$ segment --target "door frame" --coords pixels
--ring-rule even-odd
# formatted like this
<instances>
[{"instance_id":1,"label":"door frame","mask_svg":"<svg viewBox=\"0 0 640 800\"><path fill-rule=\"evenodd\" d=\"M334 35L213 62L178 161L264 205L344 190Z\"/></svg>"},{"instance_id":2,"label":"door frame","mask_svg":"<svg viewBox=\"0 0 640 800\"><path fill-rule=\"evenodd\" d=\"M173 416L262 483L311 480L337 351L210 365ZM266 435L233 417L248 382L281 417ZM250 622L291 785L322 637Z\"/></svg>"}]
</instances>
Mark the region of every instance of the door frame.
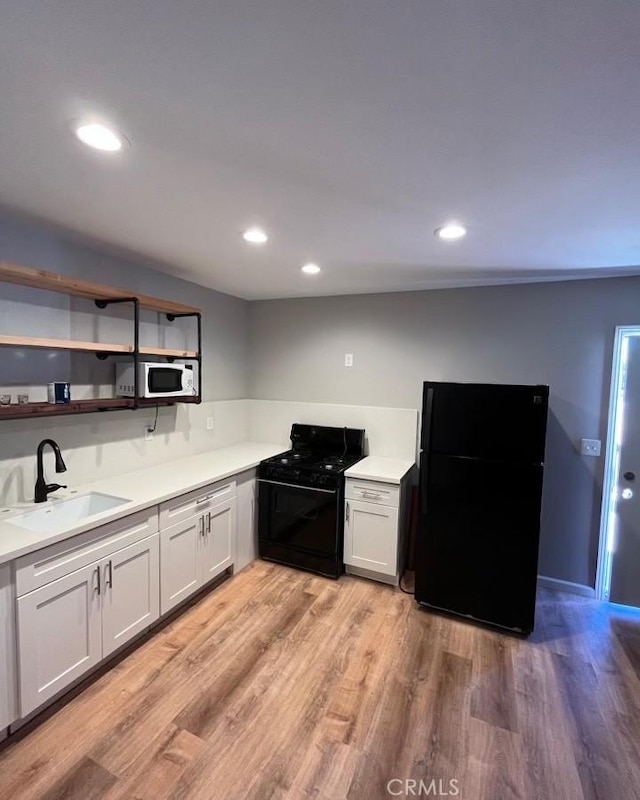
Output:
<instances>
[{"instance_id":1,"label":"door frame","mask_svg":"<svg viewBox=\"0 0 640 800\"><path fill-rule=\"evenodd\" d=\"M608 602L611 573L611 552L609 548L615 532L615 522L616 494L619 477L619 449L623 433L623 414L624 384L626 377L627 347L626 343L630 337L640 337L640 325L616 326L614 341L611 375L605 457L596 579L596 597L600 600Z\"/></svg>"}]
</instances>

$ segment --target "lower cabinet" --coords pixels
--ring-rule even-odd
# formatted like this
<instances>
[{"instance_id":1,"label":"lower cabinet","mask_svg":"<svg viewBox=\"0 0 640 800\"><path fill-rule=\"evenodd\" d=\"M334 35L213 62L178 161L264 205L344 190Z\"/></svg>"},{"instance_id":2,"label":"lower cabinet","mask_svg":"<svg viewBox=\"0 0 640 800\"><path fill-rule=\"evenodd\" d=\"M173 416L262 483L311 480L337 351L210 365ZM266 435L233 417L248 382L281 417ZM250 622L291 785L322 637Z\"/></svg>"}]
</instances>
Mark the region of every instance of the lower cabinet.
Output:
<instances>
[{"instance_id":1,"label":"lower cabinet","mask_svg":"<svg viewBox=\"0 0 640 800\"><path fill-rule=\"evenodd\" d=\"M236 500L234 496L214 506L204 513L190 517L161 531L160 536L160 610L163 615L211 580L218 576L234 563L234 555L236 524Z\"/></svg>"},{"instance_id":2,"label":"lower cabinet","mask_svg":"<svg viewBox=\"0 0 640 800\"><path fill-rule=\"evenodd\" d=\"M157 533L151 536L17 598L18 658L20 681L20 716L25 717L154 622L159 617L158 583L159 540Z\"/></svg>"},{"instance_id":3,"label":"lower cabinet","mask_svg":"<svg viewBox=\"0 0 640 800\"><path fill-rule=\"evenodd\" d=\"M345 563L349 566L358 567L392 576L396 574L398 546L398 509L395 508L357 500L347 500L345 518Z\"/></svg>"},{"instance_id":4,"label":"lower cabinet","mask_svg":"<svg viewBox=\"0 0 640 800\"><path fill-rule=\"evenodd\" d=\"M187 598L197 590L201 584L201 575L200 560L203 517L193 517L175 524L160 532L161 579L160 584L160 611L164 614Z\"/></svg>"},{"instance_id":5,"label":"lower cabinet","mask_svg":"<svg viewBox=\"0 0 640 800\"><path fill-rule=\"evenodd\" d=\"M12 565L0 566L0 740L5 729L41 707L139 634L151 628L158 618L235 564L237 500L235 479L210 485L20 557ZM253 519L253 505L250 495L251 481L244 495L249 518Z\"/></svg>"},{"instance_id":6,"label":"lower cabinet","mask_svg":"<svg viewBox=\"0 0 640 800\"><path fill-rule=\"evenodd\" d=\"M116 554L100 563L103 571L102 592L102 657L106 657L118 649L129 640L149 627L159 616L159 535L156 534L115 553Z\"/></svg>"},{"instance_id":7,"label":"lower cabinet","mask_svg":"<svg viewBox=\"0 0 640 800\"><path fill-rule=\"evenodd\" d=\"M345 496L344 539L344 559L346 572L397 585L404 567L409 483L406 475L399 484L347 478Z\"/></svg>"}]
</instances>

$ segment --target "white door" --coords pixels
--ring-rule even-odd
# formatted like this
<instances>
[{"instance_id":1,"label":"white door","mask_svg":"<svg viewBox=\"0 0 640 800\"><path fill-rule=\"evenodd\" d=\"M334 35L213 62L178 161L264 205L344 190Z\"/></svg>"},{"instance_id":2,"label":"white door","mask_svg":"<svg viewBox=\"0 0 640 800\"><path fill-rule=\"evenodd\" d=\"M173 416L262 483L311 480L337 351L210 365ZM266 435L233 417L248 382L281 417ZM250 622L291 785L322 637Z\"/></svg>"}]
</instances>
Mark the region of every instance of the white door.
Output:
<instances>
[{"instance_id":1,"label":"white door","mask_svg":"<svg viewBox=\"0 0 640 800\"><path fill-rule=\"evenodd\" d=\"M397 562L398 510L394 508L355 500L347 500L345 506L345 515L344 560L346 564L390 575L395 575Z\"/></svg>"},{"instance_id":2,"label":"white door","mask_svg":"<svg viewBox=\"0 0 640 800\"><path fill-rule=\"evenodd\" d=\"M100 661L102 657L100 578L100 565L96 562L18 598L17 603L18 635L18 657L20 681L20 715L25 716L71 683Z\"/></svg>"},{"instance_id":3,"label":"white door","mask_svg":"<svg viewBox=\"0 0 640 800\"><path fill-rule=\"evenodd\" d=\"M203 584L220 574L233 563L235 542L236 523L236 497L216 506L210 511L205 514L205 534L202 540L201 575Z\"/></svg>"},{"instance_id":4,"label":"white door","mask_svg":"<svg viewBox=\"0 0 640 800\"><path fill-rule=\"evenodd\" d=\"M119 551L100 562L102 573L102 638L103 658L105 658L152 624L159 616L159 536L157 533Z\"/></svg>"},{"instance_id":5,"label":"white door","mask_svg":"<svg viewBox=\"0 0 640 800\"><path fill-rule=\"evenodd\" d=\"M199 560L200 554L200 543L204 530L204 516L200 515L181 521L163 530L160 535L160 562L161 570L160 579L161 613L164 614L195 592L200 584Z\"/></svg>"},{"instance_id":6,"label":"white door","mask_svg":"<svg viewBox=\"0 0 640 800\"><path fill-rule=\"evenodd\" d=\"M616 345L614 357L603 507L603 517L598 580L599 596L619 604L640 607L640 328L618 328L616 332Z\"/></svg>"}]
</instances>

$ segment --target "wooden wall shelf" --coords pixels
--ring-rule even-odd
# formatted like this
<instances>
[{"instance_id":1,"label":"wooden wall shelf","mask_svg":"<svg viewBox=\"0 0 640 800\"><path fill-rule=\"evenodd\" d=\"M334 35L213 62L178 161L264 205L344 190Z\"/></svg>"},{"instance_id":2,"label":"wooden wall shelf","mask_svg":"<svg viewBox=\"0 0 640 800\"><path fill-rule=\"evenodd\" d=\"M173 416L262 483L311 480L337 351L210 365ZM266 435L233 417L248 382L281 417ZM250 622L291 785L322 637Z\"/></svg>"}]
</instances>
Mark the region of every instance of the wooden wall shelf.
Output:
<instances>
[{"instance_id":1,"label":"wooden wall shelf","mask_svg":"<svg viewBox=\"0 0 640 800\"><path fill-rule=\"evenodd\" d=\"M28 348L47 349L52 350L56 349L74 351L120 353L127 354L132 352L131 346L122 344L111 344L60 339L6 335L0 335L0 346L21 347Z\"/></svg>"},{"instance_id":2,"label":"wooden wall shelf","mask_svg":"<svg viewBox=\"0 0 640 800\"><path fill-rule=\"evenodd\" d=\"M0 346L64 350L85 352L123 354L133 354L133 346L124 344L90 342L74 340L6 335L0 335ZM138 351L142 355L151 355L174 358L193 359L197 358L197 351L141 346Z\"/></svg>"},{"instance_id":3,"label":"wooden wall shelf","mask_svg":"<svg viewBox=\"0 0 640 800\"><path fill-rule=\"evenodd\" d=\"M196 359L198 355L196 351L165 348L160 348L141 346L138 351L142 355L153 355L171 358L190 359Z\"/></svg>"},{"instance_id":4,"label":"wooden wall shelf","mask_svg":"<svg viewBox=\"0 0 640 800\"><path fill-rule=\"evenodd\" d=\"M0 420L20 419L53 416L63 416L104 411L139 408L151 408L169 406L179 403L200 403L200 397L178 397L176 398L140 399L136 405L133 398L112 398L79 400L64 404L34 403L22 404L13 404L6 406L0 406Z\"/></svg>"},{"instance_id":5,"label":"wooden wall shelf","mask_svg":"<svg viewBox=\"0 0 640 800\"><path fill-rule=\"evenodd\" d=\"M29 348L94 353L103 358L109 355L131 356L134 367L134 393L138 392L140 356L149 356L197 361L200 388L202 379L201 326L201 313L198 308L156 298L130 291L117 289L86 281L0 261L0 281L37 289L85 298L94 301L100 310L113 303L130 303L133 311L133 344L120 344L40 337L0 334L0 347ZM131 398L111 398L74 401L67 404L34 403L0 406L0 419L20 419L49 416L63 416L83 413L173 405L177 403L201 403L200 393L196 396L146 399L137 397ZM165 314L169 323L179 317L193 317L197 322L198 350L191 350L140 345L140 308Z\"/></svg>"},{"instance_id":6,"label":"wooden wall shelf","mask_svg":"<svg viewBox=\"0 0 640 800\"><path fill-rule=\"evenodd\" d=\"M5 262L0 262L0 281L26 286L32 288L56 292L92 300L112 300L135 296L141 302L139 307L167 314L194 314L199 312L198 308L156 298L146 295L126 290L115 289L83 280Z\"/></svg>"}]
</instances>

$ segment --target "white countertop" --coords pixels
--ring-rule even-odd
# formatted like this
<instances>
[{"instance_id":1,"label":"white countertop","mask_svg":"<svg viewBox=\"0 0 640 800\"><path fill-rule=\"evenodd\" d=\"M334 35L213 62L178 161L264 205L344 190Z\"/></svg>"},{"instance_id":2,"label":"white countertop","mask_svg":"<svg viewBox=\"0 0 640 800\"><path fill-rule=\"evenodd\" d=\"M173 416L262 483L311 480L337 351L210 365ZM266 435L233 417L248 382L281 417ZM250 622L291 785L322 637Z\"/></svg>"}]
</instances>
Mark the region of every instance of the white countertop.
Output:
<instances>
[{"instance_id":1,"label":"white countertop","mask_svg":"<svg viewBox=\"0 0 640 800\"><path fill-rule=\"evenodd\" d=\"M8 511L0 509L0 565L25 554L160 503L172 498L256 467L261 461L287 449L285 445L247 442L108 478L89 484L58 492L46 502L50 504L85 494L90 491L127 498L128 502L108 511L85 518L68 529L55 532L35 533L11 524L11 518L17 515L42 508L45 504L24 503L11 507Z\"/></svg>"},{"instance_id":2,"label":"white countertop","mask_svg":"<svg viewBox=\"0 0 640 800\"><path fill-rule=\"evenodd\" d=\"M384 458L372 456L368 456L363 459L345 471L346 478L355 478L363 480L373 480L387 483L400 484L402 479L415 464L413 461L408 460Z\"/></svg>"}]
</instances>

